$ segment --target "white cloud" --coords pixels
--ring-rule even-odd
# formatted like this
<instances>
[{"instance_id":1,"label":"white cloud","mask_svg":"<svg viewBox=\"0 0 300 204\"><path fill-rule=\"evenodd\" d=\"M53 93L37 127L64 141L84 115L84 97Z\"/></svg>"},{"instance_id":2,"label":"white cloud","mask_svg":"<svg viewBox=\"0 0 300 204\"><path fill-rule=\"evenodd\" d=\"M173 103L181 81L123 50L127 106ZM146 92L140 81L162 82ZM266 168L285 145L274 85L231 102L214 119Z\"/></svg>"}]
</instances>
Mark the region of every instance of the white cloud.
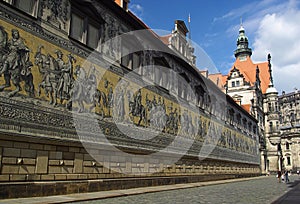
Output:
<instances>
[{"instance_id":1,"label":"white cloud","mask_svg":"<svg viewBox=\"0 0 300 204\"><path fill-rule=\"evenodd\" d=\"M229 38L236 37L240 25L238 23L240 17L243 17L243 25L249 38L250 46L253 51L252 60L255 62L267 61L267 53L271 53L272 57L273 76L275 85L280 94L284 89L287 92L293 91L296 86L300 90L300 11L299 6L300 2L296 0L280 1L282 0L265 0L261 1L256 1L239 8L231 10L226 14L220 17L214 19L214 23L227 21L233 23L226 31Z\"/></svg>"},{"instance_id":2,"label":"white cloud","mask_svg":"<svg viewBox=\"0 0 300 204\"><path fill-rule=\"evenodd\" d=\"M300 27L299 23L300 19L300 11L297 7L297 3L294 1L289 1L280 5L283 9L279 12L275 12L267 14L260 20L253 44L253 61L266 61L266 55L270 52L272 56L272 64L274 80L275 85L280 94L283 89L288 92L292 91L294 87L300 88L299 78L300 80Z\"/></svg>"},{"instance_id":3,"label":"white cloud","mask_svg":"<svg viewBox=\"0 0 300 204\"><path fill-rule=\"evenodd\" d=\"M144 9L141 5L137 4L129 4L129 10L133 13L139 18L142 20L143 15L144 11Z\"/></svg>"}]
</instances>

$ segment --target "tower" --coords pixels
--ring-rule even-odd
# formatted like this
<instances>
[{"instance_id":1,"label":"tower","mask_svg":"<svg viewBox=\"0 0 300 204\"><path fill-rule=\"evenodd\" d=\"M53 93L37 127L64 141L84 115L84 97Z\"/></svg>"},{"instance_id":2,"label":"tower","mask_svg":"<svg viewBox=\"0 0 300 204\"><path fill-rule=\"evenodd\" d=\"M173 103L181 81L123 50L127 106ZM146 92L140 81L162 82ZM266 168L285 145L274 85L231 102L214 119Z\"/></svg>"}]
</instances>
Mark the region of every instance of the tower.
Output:
<instances>
[{"instance_id":1,"label":"tower","mask_svg":"<svg viewBox=\"0 0 300 204\"><path fill-rule=\"evenodd\" d=\"M279 128L279 116L278 97L278 93L275 87L274 87L272 74L271 61L271 56L272 55L268 54L268 62L270 81L268 89L266 90L265 97L264 107L265 117L265 127L267 143L267 153L268 157L267 161L269 170L271 172L275 172L279 170L282 170L282 157L281 144L280 146L281 140Z\"/></svg>"},{"instance_id":2,"label":"tower","mask_svg":"<svg viewBox=\"0 0 300 204\"><path fill-rule=\"evenodd\" d=\"M240 59L241 60L246 59L247 56L249 56L249 58L252 54L252 49L248 47L249 43L248 41L248 37L245 34L245 30L241 23L241 25L239 31L239 35L237 39L237 48L234 52L235 57Z\"/></svg>"}]
</instances>

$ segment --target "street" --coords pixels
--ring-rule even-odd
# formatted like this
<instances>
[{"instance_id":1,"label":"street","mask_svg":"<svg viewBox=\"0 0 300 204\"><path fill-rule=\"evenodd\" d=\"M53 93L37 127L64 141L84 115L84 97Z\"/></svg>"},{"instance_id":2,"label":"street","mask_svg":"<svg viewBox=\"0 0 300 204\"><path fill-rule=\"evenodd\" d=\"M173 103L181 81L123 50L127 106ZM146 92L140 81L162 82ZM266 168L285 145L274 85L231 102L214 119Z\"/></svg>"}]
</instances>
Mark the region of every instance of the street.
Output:
<instances>
[{"instance_id":1,"label":"street","mask_svg":"<svg viewBox=\"0 0 300 204\"><path fill-rule=\"evenodd\" d=\"M239 203L243 204L254 203L271 203L291 189L294 185L294 184L299 182L299 176L290 176L290 183L278 183L276 176L270 176L268 177L261 177L257 179L216 185L212 185L194 188L190 188L184 189L151 193L122 197L82 202L78 203L90 203L95 204L99 203L104 204L133 204L137 203L150 204L156 204L193 203Z\"/></svg>"}]
</instances>

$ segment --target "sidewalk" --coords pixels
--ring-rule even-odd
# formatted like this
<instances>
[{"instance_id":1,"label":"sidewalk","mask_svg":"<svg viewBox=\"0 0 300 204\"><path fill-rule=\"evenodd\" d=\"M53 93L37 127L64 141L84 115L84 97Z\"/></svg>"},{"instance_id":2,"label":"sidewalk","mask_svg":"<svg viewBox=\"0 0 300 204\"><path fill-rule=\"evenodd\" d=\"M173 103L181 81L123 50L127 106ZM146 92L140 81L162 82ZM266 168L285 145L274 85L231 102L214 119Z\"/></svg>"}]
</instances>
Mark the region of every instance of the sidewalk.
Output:
<instances>
[{"instance_id":1,"label":"sidewalk","mask_svg":"<svg viewBox=\"0 0 300 204\"><path fill-rule=\"evenodd\" d=\"M137 188L122 190L117 190L96 192L90 193L74 194L54 196L25 198L0 200L0 204L43 204L47 203L51 204L58 203L64 203L84 201L100 199L118 197L148 193L165 191L181 189L191 188L205 186L222 184L229 183L245 181L253 180L262 178L264 177L252 177L254 178L249 178L233 179L214 181L194 183L182 184L170 185L149 187ZM295 203L300 203L300 180L296 180L286 185L291 185L291 190L284 195L272 203L276 204Z\"/></svg>"},{"instance_id":2,"label":"sidewalk","mask_svg":"<svg viewBox=\"0 0 300 204\"><path fill-rule=\"evenodd\" d=\"M273 204L299 204L300 202L300 180L295 180L294 182L290 183L292 189L282 196L272 203Z\"/></svg>"},{"instance_id":3,"label":"sidewalk","mask_svg":"<svg viewBox=\"0 0 300 204\"><path fill-rule=\"evenodd\" d=\"M50 203L48 204L62 203L75 202L99 199L118 197L125 196L142 194L147 193L165 191L181 189L198 187L212 185L222 184L236 182L251 180L258 179L262 177L253 177L251 178L232 179L224 180L214 181L194 183L183 184L169 185L149 187L137 188L128 189L124 190L116 190L96 192L89 193L75 194L62 195L56 196L38 197L26 198L10 199L0 200L0 204L41 204Z\"/></svg>"}]
</instances>

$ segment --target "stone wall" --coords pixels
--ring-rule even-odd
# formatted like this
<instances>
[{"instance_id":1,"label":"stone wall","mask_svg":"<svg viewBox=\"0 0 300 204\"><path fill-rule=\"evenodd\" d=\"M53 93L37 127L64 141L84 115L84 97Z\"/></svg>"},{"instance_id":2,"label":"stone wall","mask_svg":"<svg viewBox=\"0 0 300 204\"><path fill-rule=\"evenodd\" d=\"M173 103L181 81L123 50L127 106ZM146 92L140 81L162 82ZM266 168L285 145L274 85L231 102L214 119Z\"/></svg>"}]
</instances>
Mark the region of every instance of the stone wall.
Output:
<instances>
[{"instance_id":1,"label":"stone wall","mask_svg":"<svg viewBox=\"0 0 300 204\"><path fill-rule=\"evenodd\" d=\"M0 144L1 173L0 178L0 198L5 198L50 195L116 189L121 189L144 186L204 181L205 180L215 180L246 176L252 176L259 175L260 170L258 165L235 163L208 159L200 161L197 157L185 157L173 165L168 165L164 164L168 157L162 158L151 159L147 161L136 161L130 158L122 158L112 152L106 152L102 149L92 149L97 152L103 157L107 157L106 161L110 161L109 164L105 164L108 168L103 165L90 156L83 147L80 142L47 138L29 137L25 135L7 134L2 133ZM132 174L123 174L118 172L118 168L125 166L129 171L138 173L143 172L148 172L148 173L132 178Z\"/></svg>"}]
</instances>

